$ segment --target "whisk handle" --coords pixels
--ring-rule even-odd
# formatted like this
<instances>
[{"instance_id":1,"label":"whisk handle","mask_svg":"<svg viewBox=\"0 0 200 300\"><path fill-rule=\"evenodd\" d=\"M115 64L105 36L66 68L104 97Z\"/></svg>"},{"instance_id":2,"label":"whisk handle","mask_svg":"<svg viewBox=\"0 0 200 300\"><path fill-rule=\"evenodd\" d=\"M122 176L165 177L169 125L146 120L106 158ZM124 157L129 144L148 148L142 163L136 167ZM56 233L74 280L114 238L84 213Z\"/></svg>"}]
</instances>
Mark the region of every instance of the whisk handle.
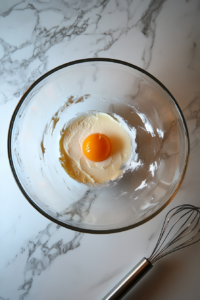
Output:
<instances>
[{"instance_id":1,"label":"whisk handle","mask_svg":"<svg viewBox=\"0 0 200 300\"><path fill-rule=\"evenodd\" d=\"M124 278L101 300L117 300L122 299L133 286L150 270L153 266L146 258L143 258Z\"/></svg>"}]
</instances>

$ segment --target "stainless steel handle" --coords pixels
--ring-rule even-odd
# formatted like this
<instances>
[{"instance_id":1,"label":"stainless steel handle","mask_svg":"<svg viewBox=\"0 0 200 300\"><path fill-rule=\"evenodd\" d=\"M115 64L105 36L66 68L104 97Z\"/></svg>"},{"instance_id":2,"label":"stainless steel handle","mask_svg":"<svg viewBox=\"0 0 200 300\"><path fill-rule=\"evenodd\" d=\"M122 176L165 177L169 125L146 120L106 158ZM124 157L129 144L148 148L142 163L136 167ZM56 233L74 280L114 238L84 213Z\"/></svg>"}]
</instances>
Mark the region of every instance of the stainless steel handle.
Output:
<instances>
[{"instance_id":1,"label":"stainless steel handle","mask_svg":"<svg viewBox=\"0 0 200 300\"><path fill-rule=\"evenodd\" d=\"M153 266L146 258L143 258L124 278L101 300L118 300L124 297L131 288L148 272Z\"/></svg>"}]
</instances>

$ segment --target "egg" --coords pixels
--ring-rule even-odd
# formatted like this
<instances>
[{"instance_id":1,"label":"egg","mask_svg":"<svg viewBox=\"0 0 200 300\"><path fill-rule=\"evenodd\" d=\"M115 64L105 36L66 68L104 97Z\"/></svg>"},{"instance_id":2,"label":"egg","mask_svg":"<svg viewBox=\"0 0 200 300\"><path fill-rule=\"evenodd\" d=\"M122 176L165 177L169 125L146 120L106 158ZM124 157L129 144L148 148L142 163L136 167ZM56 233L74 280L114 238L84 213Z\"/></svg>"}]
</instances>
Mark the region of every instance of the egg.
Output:
<instances>
[{"instance_id":1,"label":"egg","mask_svg":"<svg viewBox=\"0 0 200 300\"><path fill-rule=\"evenodd\" d=\"M83 115L73 120L67 128L63 129L59 144L60 148L60 157L59 159L62 166L68 174L70 176L74 179L82 183L89 184L101 184L118 179L123 172L123 167L130 158L132 150L132 145L133 141L130 134L127 129L129 127L120 122L120 118L104 113L99 112L97 113Z\"/></svg>"},{"instance_id":2,"label":"egg","mask_svg":"<svg viewBox=\"0 0 200 300\"><path fill-rule=\"evenodd\" d=\"M82 150L83 148L83 152L88 159L92 161L97 162L103 161L107 158L109 157L111 150L112 147L109 138L103 134L96 133L91 135L90 135L87 137L83 143Z\"/></svg>"}]
</instances>

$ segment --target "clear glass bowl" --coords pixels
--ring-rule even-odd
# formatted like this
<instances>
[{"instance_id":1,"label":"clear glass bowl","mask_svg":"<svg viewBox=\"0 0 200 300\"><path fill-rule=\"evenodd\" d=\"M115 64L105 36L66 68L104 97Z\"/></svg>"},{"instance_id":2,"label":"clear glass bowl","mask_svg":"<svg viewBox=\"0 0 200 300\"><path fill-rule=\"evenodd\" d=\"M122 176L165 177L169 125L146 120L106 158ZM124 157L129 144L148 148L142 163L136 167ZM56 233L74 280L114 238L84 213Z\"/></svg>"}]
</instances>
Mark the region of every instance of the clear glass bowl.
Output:
<instances>
[{"instance_id":1,"label":"clear glass bowl","mask_svg":"<svg viewBox=\"0 0 200 300\"><path fill-rule=\"evenodd\" d=\"M19 187L26 198L36 209L46 217L60 225L75 230L92 233L107 233L116 232L132 228L141 224L152 218L164 208L174 197L180 186L185 174L189 155L189 139L186 124L181 111L176 101L167 89L153 76L140 68L122 61L95 58L76 61L59 66L40 77L25 93L18 104L11 119L8 137L8 155L12 171ZM138 155L133 168L126 171L120 179L113 181L108 184L92 186L77 182L68 175L62 167L59 160L59 142L62 128L74 118L89 111L95 111L116 114L124 119L130 128L134 127L137 131L136 139L137 145L136 151Z\"/></svg>"}]
</instances>

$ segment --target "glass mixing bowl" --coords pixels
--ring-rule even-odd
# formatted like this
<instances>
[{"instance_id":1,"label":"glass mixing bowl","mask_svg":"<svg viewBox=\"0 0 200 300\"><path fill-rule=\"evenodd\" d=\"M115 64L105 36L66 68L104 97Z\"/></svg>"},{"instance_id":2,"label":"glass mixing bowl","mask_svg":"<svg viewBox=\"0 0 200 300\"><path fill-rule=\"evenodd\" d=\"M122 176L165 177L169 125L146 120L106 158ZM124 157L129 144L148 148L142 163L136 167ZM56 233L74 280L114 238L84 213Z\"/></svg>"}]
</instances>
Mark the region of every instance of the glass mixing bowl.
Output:
<instances>
[{"instance_id":1,"label":"glass mixing bowl","mask_svg":"<svg viewBox=\"0 0 200 300\"><path fill-rule=\"evenodd\" d=\"M37 210L52 221L60 225L74 230L91 233L110 233L129 229L139 225L152 218L158 213L173 199L181 184L187 167L189 152L189 138L185 121L177 102L163 84L150 74L143 70L126 62L110 59L95 58L76 61L62 65L46 73L30 86L22 97L15 110L11 120L8 137L8 155L12 171L19 187L26 198ZM102 112L118 116L124 120L130 129L136 128L136 155L134 159L123 171L123 176L106 184L96 185L83 184L71 178L62 167L59 158L59 142L62 130L72 119L89 112Z\"/></svg>"}]
</instances>

